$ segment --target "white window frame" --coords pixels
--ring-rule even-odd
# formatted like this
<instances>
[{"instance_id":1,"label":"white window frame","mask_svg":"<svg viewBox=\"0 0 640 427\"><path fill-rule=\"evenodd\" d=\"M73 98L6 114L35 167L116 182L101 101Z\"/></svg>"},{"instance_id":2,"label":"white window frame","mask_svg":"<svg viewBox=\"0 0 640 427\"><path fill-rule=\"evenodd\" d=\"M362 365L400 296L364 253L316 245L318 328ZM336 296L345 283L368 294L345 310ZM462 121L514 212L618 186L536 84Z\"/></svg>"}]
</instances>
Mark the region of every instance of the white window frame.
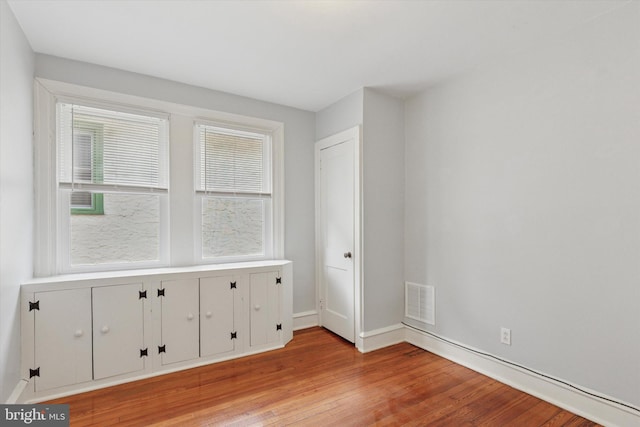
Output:
<instances>
[{"instance_id":1,"label":"white window frame","mask_svg":"<svg viewBox=\"0 0 640 427\"><path fill-rule=\"evenodd\" d=\"M194 190L194 153L185 152L194 149L193 134L194 123L215 123L222 127L241 128L271 133L272 215L269 224L272 230L273 239L264 257L255 258L260 260L283 259L284 252L284 124L276 121L205 109L92 88L37 77L34 84L35 192L35 235L34 276L42 277L71 272L117 270L139 268L172 267L240 261L248 258L202 259L198 254L201 243L197 232L200 212ZM167 211L161 226L161 260L156 263L143 264L131 263L92 266L85 268L65 269L61 264L60 240L62 231L59 227L60 202L58 198L57 148L55 127L56 115L56 103L58 98L77 99L84 105L93 105L103 108L108 105L132 112L153 112L169 116L169 194L161 208ZM190 197L194 202L190 204L184 204Z\"/></svg>"},{"instance_id":2,"label":"white window frame","mask_svg":"<svg viewBox=\"0 0 640 427\"><path fill-rule=\"evenodd\" d=\"M49 125L51 135L55 135L53 142L54 148L55 175L54 180L56 188L55 201L57 206L56 219L56 252L55 257L56 273L75 273L164 267L169 265L169 206L168 199L169 169L168 165L170 124L168 113L147 109L142 106L135 106L118 104L104 100L89 99L67 94L52 94L49 99L52 104L53 116ZM129 189L125 186L113 184L108 185L102 184L92 186L99 187L104 187L105 193L110 191L116 194L127 194L146 195L157 194L159 198L159 211L160 219L159 228L158 259L154 260L136 261L93 264L78 264L74 266L71 262L70 197L70 193L64 190L68 185L60 182L58 159L58 152L57 129L58 121L56 109L58 103L68 103L114 111L143 115L160 118L167 121L165 156L160 158L160 167L165 169L167 184L167 190L149 188ZM84 184L74 184L77 188L82 189Z\"/></svg>"},{"instance_id":3,"label":"white window frame","mask_svg":"<svg viewBox=\"0 0 640 427\"><path fill-rule=\"evenodd\" d=\"M282 212L276 210L280 205L280 194L282 193L283 179L277 171L283 169L282 164L278 165L274 162L282 159L282 138L278 128L268 127L258 127L246 122L224 122L212 120L200 119L194 121L193 127L194 161L194 190L195 194L194 203L194 231L195 259L197 263L208 264L276 259L283 257L282 242L277 241L276 232L278 219L282 217ZM234 131L264 134L268 139L265 143L266 149L263 153L263 167L265 171L264 175L269 177L268 189L264 192L243 194L229 191L211 191L198 189L198 182L200 175L200 145L198 129L201 125ZM202 214L203 200L208 196L215 196L237 198L245 197L266 200L263 234L263 254L257 255L245 255L214 257L204 257L202 249Z\"/></svg>"}]
</instances>

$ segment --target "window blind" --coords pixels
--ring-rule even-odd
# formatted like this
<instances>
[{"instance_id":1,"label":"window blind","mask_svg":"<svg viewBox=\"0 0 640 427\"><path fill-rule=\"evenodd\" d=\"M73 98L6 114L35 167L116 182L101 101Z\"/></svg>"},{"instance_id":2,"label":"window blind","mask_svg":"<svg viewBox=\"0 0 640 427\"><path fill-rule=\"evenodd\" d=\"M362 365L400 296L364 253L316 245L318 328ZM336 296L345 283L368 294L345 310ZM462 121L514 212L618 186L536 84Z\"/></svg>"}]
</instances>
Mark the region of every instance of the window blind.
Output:
<instances>
[{"instance_id":1,"label":"window blind","mask_svg":"<svg viewBox=\"0 0 640 427\"><path fill-rule=\"evenodd\" d=\"M58 103L58 111L59 183L79 188L95 188L102 189L131 187L166 190L168 186L168 177L166 161L167 151L167 119L158 117L135 114L68 103Z\"/></svg>"},{"instance_id":2,"label":"window blind","mask_svg":"<svg viewBox=\"0 0 640 427\"><path fill-rule=\"evenodd\" d=\"M196 125L199 144L199 173L197 177L197 190L207 192L248 193L255 193L262 194L270 192L270 180L266 177L265 156L268 152L265 148L268 136L263 134L227 129L204 125Z\"/></svg>"}]
</instances>

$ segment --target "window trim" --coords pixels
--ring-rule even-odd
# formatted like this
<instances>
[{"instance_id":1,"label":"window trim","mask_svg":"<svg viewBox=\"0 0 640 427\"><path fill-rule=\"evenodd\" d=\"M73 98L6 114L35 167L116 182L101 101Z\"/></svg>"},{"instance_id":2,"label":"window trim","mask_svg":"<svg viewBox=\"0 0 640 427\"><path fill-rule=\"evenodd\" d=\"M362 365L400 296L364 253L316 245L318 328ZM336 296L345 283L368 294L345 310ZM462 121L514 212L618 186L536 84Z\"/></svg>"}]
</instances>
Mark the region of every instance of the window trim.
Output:
<instances>
[{"instance_id":1,"label":"window trim","mask_svg":"<svg viewBox=\"0 0 640 427\"><path fill-rule=\"evenodd\" d=\"M34 84L34 119L35 171L34 175L35 193L35 210L34 235L37 243L34 247L34 277L45 277L59 274L127 270L164 267L169 266L170 243L169 208L168 197L161 197L160 204L159 255L158 260L89 265L70 265L70 223L63 219L71 217L67 192L61 190L74 188L80 191L110 192L115 188L121 191L168 194L168 189L155 189L138 188L134 186L85 183L68 184L60 181L58 159L57 128L57 103L62 102L156 117L167 120L167 143L165 160L167 177L167 188L170 180L168 163L170 126L169 114L151 104L146 104L135 97L44 79L36 78Z\"/></svg>"},{"instance_id":2,"label":"window trim","mask_svg":"<svg viewBox=\"0 0 640 427\"><path fill-rule=\"evenodd\" d=\"M193 145L185 142L192 139L193 123L198 121L226 126L240 126L250 130L270 130L272 137L272 216L271 221L273 237L271 257L259 257L260 261L283 259L285 238L284 215L284 126L282 122L180 104L72 84L38 77L34 81L35 196L34 247L34 277L43 277L70 272L61 267L59 215L57 156L55 125L56 110L55 105L58 99L69 102L70 98L84 105L99 107L110 106L126 112L152 114L169 119L167 156L171 161L167 166L169 175L168 190L156 192L169 194L162 198L162 207L169 213L160 230L166 240L161 248L162 264L132 264L85 269L76 269L71 272L106 271L223 263L235 260L198 260L195 255L196 241L195 224L197 211L194 194L193 167L194 158ZM92 189L97 192L108 192L112 189L107 185L93 184ZM75 187L81 191L84 185L76 183Z\"/></svg>"}]
</instances>

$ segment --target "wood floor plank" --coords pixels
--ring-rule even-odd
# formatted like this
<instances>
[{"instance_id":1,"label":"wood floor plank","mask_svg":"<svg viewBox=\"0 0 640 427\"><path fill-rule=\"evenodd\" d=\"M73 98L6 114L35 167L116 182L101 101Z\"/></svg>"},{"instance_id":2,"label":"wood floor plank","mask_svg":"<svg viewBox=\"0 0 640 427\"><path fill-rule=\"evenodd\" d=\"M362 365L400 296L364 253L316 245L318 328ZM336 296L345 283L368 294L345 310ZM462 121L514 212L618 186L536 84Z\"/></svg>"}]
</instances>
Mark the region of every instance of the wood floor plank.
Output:
<instances>
[{"instance_id":1,"label":"wood floor plank","mask_svg":"<svg viewBox=\"0 0 640 427\"><path fill-rule=\"evenodd\" d=\"M363 355L349 343L321 328L311 328L295 333L293 341L282 349L54 400L48 403L69 403L72 426L280 426L292 425L303 426L333 425L340 426L426 426L592 426L596 424L405 342Z\"/></svg>"}]
</instances>

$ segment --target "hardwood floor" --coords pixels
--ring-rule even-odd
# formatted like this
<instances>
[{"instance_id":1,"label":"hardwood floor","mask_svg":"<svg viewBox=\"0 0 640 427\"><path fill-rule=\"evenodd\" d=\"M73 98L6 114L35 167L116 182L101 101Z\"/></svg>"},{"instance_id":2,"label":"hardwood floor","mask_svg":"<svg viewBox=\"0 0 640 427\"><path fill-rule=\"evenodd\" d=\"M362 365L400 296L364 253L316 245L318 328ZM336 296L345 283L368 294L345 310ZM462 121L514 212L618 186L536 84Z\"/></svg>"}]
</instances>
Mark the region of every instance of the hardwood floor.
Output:
<instances>
[{"instance_id":1,"label":"hardwood floor","mask_svg":"<svg viewBox=\"0 0 640 427\"><path fill-rule=\"evenodd\" d=\"M188 370L59 399L48 403L70 403L71 426L191 426L244 425L369 426L592 426L596 424L440 357L405 343L361 355L353 345L320 328L312 328L296 332L293 340L286 348L262 354Z\"/></svg>"}]
</instances>

